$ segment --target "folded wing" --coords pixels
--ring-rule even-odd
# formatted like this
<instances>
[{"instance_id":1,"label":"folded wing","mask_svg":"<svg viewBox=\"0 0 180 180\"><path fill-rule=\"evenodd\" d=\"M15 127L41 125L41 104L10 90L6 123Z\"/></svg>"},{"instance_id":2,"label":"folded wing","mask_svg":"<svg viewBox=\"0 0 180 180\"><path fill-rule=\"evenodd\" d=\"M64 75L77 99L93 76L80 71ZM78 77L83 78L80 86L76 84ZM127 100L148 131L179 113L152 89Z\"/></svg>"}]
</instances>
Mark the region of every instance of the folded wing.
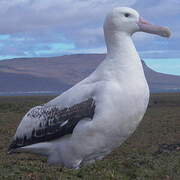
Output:
<instances>
[{"instance_id":1,"label":"folded wing","mask_svg":"<svg viewBox=\"0 0 180 180\"><path fill-rule=\"evenodd\" d=\"M12 142L9 147L9 152L13 151L14 149L37 143L49 141L54 140L68 134L71 134L79 121L85 118L93 118L95 109L95 103L94 99L91 98L78 104L76 104L71 107L66 108L62 109L59 109L58 106L50 106L44 105L35 107L30 110L24 117L20 124L12 141Z\"/></svg>"}]
</instances>

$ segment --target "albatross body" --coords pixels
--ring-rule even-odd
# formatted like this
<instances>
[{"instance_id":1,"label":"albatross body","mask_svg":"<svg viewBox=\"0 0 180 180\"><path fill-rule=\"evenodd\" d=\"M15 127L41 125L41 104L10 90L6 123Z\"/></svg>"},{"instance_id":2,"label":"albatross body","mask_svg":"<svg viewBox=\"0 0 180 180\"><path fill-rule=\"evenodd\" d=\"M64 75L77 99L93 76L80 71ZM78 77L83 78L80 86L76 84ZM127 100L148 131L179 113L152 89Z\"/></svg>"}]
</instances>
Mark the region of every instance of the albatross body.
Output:
<instances>
[{"instance_id":1,"label":"albatross body","mask_svg":"<svg viewBox=\"0 0 180 180\"><path fill-rule=\"evenodd\" d=\"M101 159L121 144L133 133L146 112L149 99L149 89L144 74L140 58L136 50L132 41L131 36L134 32L142 31L167 37L171 34L167 28L155 26L141 19L138 13L134 9L123 7L119 7L113 9L107 16L104 25L104 32L107 48L107 54L104 60L93 73L70 89L46 104L32 108L23 118L18 128L9 148L9 152L27 152L40 154L48 157L48 162L62 165L69 168L78 168L86 164L92 163L96 160Z\"/></svg>"}]
</instances>

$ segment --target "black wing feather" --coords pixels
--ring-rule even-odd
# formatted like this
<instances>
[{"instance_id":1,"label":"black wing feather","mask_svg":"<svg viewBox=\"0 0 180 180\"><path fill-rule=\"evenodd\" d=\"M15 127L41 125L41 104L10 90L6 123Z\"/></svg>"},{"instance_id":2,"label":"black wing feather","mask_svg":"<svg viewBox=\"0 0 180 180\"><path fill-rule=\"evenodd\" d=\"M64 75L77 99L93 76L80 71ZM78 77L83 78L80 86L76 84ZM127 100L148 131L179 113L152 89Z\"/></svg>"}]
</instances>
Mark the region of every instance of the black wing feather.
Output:
<instances>
[{"instance_id":1,"label":"black wing feather","mask_svg":"<svg viewBox=\"0 0 180 180\"><path fill-rule=\"evenodd\" d=\"M25 134L23 137L16 137L12 142L10 145L8 150L10 151L14 149L37 143L53 140L61 137L68 134L71 134L73 131L78 122L84 118L93 118L95 109L95 104L94 100L91 98L81 103L72 106L72 107L61 109L57 109L59 108L55 106L50 108L47 106L41 106L41 111L32 111L26 115L32 118L42 118L46 122L44 123L40 123L38 128L34 129L33 130L30 138L27 138Z\"/></svg>"}]
</instances>

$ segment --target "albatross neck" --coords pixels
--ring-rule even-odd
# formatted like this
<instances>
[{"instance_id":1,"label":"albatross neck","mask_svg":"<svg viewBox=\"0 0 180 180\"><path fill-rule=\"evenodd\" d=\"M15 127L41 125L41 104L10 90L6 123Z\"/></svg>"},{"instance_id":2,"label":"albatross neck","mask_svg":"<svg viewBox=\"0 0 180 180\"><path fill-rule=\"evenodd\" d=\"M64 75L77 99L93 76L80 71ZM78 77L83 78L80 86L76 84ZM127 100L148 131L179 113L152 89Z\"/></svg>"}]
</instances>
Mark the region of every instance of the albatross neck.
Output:
<instances>
[{"instance_id":1,"label":"albatross neck","mask_svg":"<svg viewBox=\"0 0 180 180\"><path fill-rule=\"evenodd\" d=\"M107 54L106 59L109 59L114 61L118 61L118 65L124 66L128 66L137 64L141 63L140 60L140 59L135 47L130 34L123 32L106 32L105 30L105 39L107 47Z\"/></svg>"}]
</instances>

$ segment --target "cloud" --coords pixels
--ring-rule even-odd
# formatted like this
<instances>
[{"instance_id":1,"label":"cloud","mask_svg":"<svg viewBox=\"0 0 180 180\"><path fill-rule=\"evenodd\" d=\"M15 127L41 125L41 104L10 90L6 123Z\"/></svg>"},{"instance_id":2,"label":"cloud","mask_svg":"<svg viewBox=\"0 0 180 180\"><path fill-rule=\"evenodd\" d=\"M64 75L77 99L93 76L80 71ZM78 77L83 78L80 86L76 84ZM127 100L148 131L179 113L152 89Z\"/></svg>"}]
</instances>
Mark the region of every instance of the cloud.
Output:
<instances>
[{"instance_id":1,"label":"cloud","mask_svg":"<svg viewBox=\"0 0 180 180\"><path fill-rule=\"evenodd\" d=\"M75 48L74 44L72 42L68 42L62 43L59 41L64 38L56 38L56 36L50 38L52 39L49 39L48 34L47 32L47 38L43 38L37 34L36 33L36 37L34 34L26 34L26 37L24 34L8 35L1 35L0 38L0 54L3 59L3 57L15 56L24 57L43 56L52 56L52 54L57 55L55 54L60 55L57 53L61 53L67 50L70 50Z\"/></svg>"},{"instance_id":2,"label":"cloud","mask_svg":"<svg viewBox=\"0 0 180 180\"><path fill-rule=\"evenodd\" d=\"M105 49L102 26L106 14L115 6L129 6L137 9L140 13L142 15L149 20L157 24L168 25L173 31L174 36L169 44L168 48L162 44L160 48L158 43L165 42L160 38L142 33L136 34L134 38L138 50L147 50L150 48L156 51L158 47L163 50L172 47L177 49L177 43L180 39L179 12L180 3L179 0L158 0L160 1L152 0L148 1L142 0L52 0L0 0L0 18L0 30L0 53L5 55L24 56L37 56L37 50L39 56L46 54L58 55L67 53L69 47L69 52L88 52L93 50L101 52ZM53 44L58 44L58 43L68 47L64 49L58 45L56 49Z\"/></svg>"},{"instance_id":3,"label":"cloud","mask_svg":"<svg viewBox=\"0 0 180 180\"><path fill-rule=\"evenodd\" d=\"M0 3L0 14L7 18L1 18L0 21L1 26L0 29L0 33L4 33L25 32L35 30L42 30L46 29L60 28L59 31L66 29L69 27L73 28L74 27L78 27L82 26L82 29L86 25L92 24L94 21L100 23L98 19L103 19L105 14L113 7L119 5L130 5L136 1L132 0L124 1L126 0L121 0L120 3L115 0L85 0L87 1L81 0L53 0L53 2L50 0L12 0L6 1L8 0L2 0Z\"/></svg>"},{"instance_id":4,"label":"cloud","mask_svg":"<svg viewBox=\"0 0 180 180\"><path fill-rule=\"evenodd\" d=\"M147 1L141 0L137 1L136 2L133 6L138 10L140 10L143 14L148 15L148 17L159 19L160 17L158 16L165 17L163 18L167 17L177 15L179 14L179 10L180 2L179 0L157 0L159 1L152 0L147 3Z\"/></svg>"},{"instance_id":5,"label":"cloud","mask_svg":"<svg viewBox=\"0 0 180 180\"><path fill-rule=\"evenodd\" d=\"M48 42L50 47L55 43L65 44L69 43L71 48L68 50L72 50L71 44L73 43L77 50L87 48L85 49L99 48L104 44L102 26L104 17L109 10L118 5L129 5L133 4L136 0L121 0L120 3L115 0L60 0L53 0L53 4L51 0L6 0L2 0L0 3L0 16L6 18L0 18L0 31L1 37L9 36L12 37L8 40L3 42L3 46L0 50L1 54L13 54L17 56L21 52L22 56L29 54L30 55L37 55L37 47L40 47L36 44L45 44L44 48ZM46 49L41 48L38 52L43 56L44 54L51 53L49 49L47 53L45 53ZM63 53L62 52L61 48L59 48L59 52ZM55 53L53 50L51 54ZM55 50L58 52L58 49ZM8 44L10 44L8 48Z\"/></svg>"}]
</instances>

